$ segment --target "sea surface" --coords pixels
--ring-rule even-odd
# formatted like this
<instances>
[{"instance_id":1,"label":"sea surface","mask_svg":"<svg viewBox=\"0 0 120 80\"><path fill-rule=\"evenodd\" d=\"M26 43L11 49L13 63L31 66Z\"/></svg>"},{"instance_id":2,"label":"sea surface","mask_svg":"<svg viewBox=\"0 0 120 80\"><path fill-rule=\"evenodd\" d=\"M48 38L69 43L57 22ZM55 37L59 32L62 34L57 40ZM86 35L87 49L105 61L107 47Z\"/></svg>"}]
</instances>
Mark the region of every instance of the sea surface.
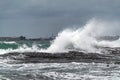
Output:
<instances>
[{"instance_id":1,"label":"sea surface","mask_svg":"<svg viewBox=\"0 0 120 80\"><path fill-rule=\"evenodd\" d=\"M37 47L42 48L46 48L50 46L50 41L0 41L0 49L17 49L17 48L25 46L30 48L34 46L35 45Z\"/></svg>"},{"instance_id":2,"label":"sea surface","mask_svg":"<svg viewBox=\"0 0 120 80\"><path fill-rule=\"evenodd\" d=\"M61 63L10 63L13 61L8 58L2 59L4 58L0 57L0 80L120 80L120 66L119 64L115 64L111 63L110 64L102 63L92 63L94 62L89 63L79 62ZM29 51L33 51L37 52L37 50L40 51L42 49L46 49L50 46L51 42L52 41L15 41L1 41L0 44L0 55L6 54L10 52L19 51L17 52Z\"/></svg>"}]
</instances>

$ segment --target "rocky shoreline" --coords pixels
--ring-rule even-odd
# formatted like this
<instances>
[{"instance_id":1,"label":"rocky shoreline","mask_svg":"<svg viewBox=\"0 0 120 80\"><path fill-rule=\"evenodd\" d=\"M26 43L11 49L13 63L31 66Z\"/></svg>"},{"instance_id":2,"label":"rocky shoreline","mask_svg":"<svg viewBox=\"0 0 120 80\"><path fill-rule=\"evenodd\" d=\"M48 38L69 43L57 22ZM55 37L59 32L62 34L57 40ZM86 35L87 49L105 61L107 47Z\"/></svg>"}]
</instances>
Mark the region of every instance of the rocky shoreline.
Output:
<instances>
[{"instance_id":1,"label":"rocky shoreline","mask_svg":"<svg viewBox=\"0 0 120 80\"><path fill-rule=\"evenodd\" d=\"M89 63L93 62L98 63L109 63L107 64L112 63L119 64L120 62L120 48L105 48L107 52L107 54L105 53L100 54L98 53L87 53L75 51L71 51L63 53L56 53L52 54L54 53L38 52L25 52L21 53L17 52L13 52L1 55L0 56L0 57L4 59L7 58L8 58L13 61L17 63L59 63L74 62L84 62Z\"/></svg>"}]
</instances>

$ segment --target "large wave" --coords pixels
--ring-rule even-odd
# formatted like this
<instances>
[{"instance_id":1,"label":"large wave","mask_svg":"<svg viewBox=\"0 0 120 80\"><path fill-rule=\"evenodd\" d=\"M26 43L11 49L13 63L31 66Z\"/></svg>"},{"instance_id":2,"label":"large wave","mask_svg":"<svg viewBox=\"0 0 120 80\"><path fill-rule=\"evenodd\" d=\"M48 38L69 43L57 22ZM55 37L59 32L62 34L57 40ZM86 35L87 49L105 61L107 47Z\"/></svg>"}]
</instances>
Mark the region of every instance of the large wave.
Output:
<instances>
[{"instance_id":1,"label":"large wave","mask_svg":"<svg viewBox=\"0 0 120 80\"><path fill-rule=\"evenodd\" d=\"M76 29L71 28L67 29L64 30L57 34L59 35L54 39L56 40L53 40L50 46L46 49L40 48L44 46L45 45L44 44L37 44L39 43L35 44L33 42L32 46L29 46L24 43L21 46L20 44L13 41L12 42L8 42L4 41L0 42L1 45L4 45L9 46L7 47L3 47L7 49L4 49L0 48L0 54L2 54L12 52L42 52L57 53L62 52L75 51L73 50L77 51L94 52L101 53L102 50L101 47L103 48L104 47L120 47L120 39L113 41L99 40L98 37L105 36L113 35L117 35L117 33L119 30L119 26L120 26L119 22L113 21L108 21L95 19L91 19L91 20L87 22L84 26L80 26L80 28ZM12 48L7 48L10 46L12 45ZM44 45L43 46L42 46L40 45Z\"/></svg>"},{"instance_id":2,"label":"large wave","mask_svg":"<svg viewBox=\"0 0 120 80\"><path fill-rule=\"evenodd\" d=\"M93 19L89 21L88 20L87 24L82 27L81 27L77 29L66 29L59 33L55 40L53 41L51 45L47 50L49 52L53 52L51 53L58 52L62 52L72 50L79 50L77 51L81 50L91 52L101 51L96 47L117 47L115 46L119 47L120 45L119 39L118 41L113 41L97 40L96 36L97 37L111 35L116 35L116 31L120 29L119 28L120 24L117 22L112 21L114 22L112 22L94 19Z\"/></svg>"}]
</instances>

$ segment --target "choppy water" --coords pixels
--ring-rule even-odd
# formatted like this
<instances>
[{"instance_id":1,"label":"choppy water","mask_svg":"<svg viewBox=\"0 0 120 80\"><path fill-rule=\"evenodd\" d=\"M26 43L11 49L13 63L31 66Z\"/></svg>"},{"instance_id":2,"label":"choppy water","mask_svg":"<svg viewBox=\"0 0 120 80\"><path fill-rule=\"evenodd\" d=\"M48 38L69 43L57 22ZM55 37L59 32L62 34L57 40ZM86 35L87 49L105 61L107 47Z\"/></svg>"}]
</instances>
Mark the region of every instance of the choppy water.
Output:
<instances>
[{"instance_id":1,"label":"choppy water","mask_svg":"<svg viewBox=\"0 0 120 80\"><path fill-rule=\"evenodd\" d=\"M49 47L50 45L50 41L0 41L0 54L5 54L11 52L30 52L28 51L33 52L37 51L35 52L40 51L42 50L40 49L45 49Z\"/></svg>"},{"instance_id":2,"label":"choppy water","mask_svg":"<svg viewBox=\"0 0 120 80\"><path fill-rule=\"evenodd\" d=\"M78 63L74 62L68 63L10 63L13 61L9 59L10 58L6 59L0 58L0 80L119 80L120 78L120 65L118 64L109 64L109 67L107 64L103 63ZM45 48L46 48L50 46L50 42L48 41L29 41L25 41L11 42L7 42L3 41L5 42L0 42L0 53L4 53L2 51L6 52L8 49L10 53L10 49L15 50L19 49L19 51L22 50L26 49L30 50L36 48L36 47L33 47L33 45L37 46L38 49ZM25 47L26 46L28 47ZM19 48L20 47L22 48ZM29 48L31 49L28 49Z\"/></svg>"},{"instance_id":3,"label":"choppy water","mask_svg":"<svg viewBox=\"0 0 120 80\"><path fill-rule=\"evenodd\" d=\"M16 49L23 46L24 45L26 45L28 47L33 47L31 46L35 45L40 48L46 48L50 46L50 41L0 41L0 49Z\"/></svg>"},{"instance_id":4,"label":"choppy water","mask_svg":"<svg viewBox=\"0 0 120 80\"><path fill-rule=\"evenodd\" d=\"M120 65L111 64L110 63L108 68L107 65L108 64L94 63L74 63L76 62L68 63L39 63L33 64L35 63L21 64L8 64L4 62L1 62L0 65L0 79L3 80L119 80L120 78Z\"/></svg>"}]
</instances>

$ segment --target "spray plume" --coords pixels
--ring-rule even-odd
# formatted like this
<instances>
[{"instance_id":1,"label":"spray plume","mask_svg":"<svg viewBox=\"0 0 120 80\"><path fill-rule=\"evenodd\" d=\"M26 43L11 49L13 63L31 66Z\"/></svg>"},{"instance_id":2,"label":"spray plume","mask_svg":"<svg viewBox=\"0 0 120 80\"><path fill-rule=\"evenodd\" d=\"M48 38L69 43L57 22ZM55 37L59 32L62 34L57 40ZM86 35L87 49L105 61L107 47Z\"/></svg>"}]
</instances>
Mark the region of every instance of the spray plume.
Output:
<instances>
[{"instance_id":1,"label":"spray plume","mask_svg":"<svg viewBox=\"0 0 120 80\"><path fill-rule=\"evenodd\" d=\"M88 20L87 24L82 27L79 28L75 30L73 29L66 29L59 33L55 40L53 41L51 45L47 50L47 52L53 52L51 53L59 52L63 52L72 50L76 50L80 51L81 50L91 52L95 52L99 50L95 47L97 46L106 47L112 47L114 46L115 48L116 44L116 41L110 42L112 41L100 41L95 38L97 37L107 35L114 35L114 32L118 29L120 24L116 22L111 22L105 21L94 19L93 19L89 21ZM118 40L117 42L119 42ZM117 45L118 47L118 44Z\"/></svg>"}]
</instances>

